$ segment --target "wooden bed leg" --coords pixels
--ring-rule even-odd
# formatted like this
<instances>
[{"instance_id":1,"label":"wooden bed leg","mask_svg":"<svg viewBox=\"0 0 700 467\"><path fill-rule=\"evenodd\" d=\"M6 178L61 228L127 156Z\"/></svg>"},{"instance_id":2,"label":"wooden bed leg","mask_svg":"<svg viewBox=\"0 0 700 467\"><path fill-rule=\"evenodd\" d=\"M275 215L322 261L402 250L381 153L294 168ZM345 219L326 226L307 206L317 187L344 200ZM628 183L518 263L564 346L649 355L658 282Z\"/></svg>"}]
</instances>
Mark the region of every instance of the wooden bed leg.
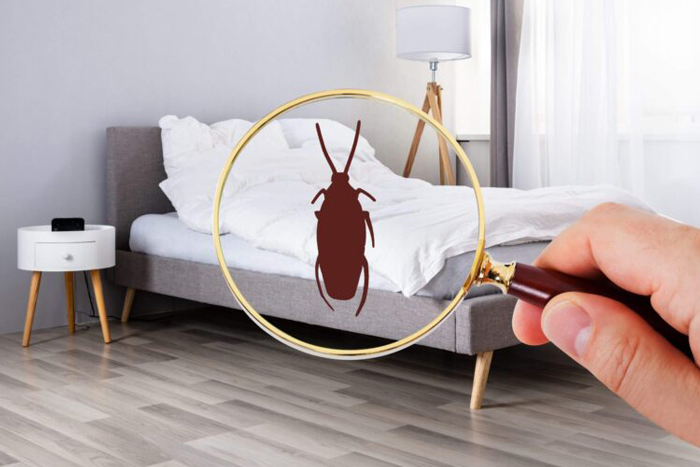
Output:
<instances>
[{"instance_id":1,"label":"wooden bed leg","mask_svg":"<svg viewBox=\"0 0 700 467\"><path fill-rule=\"evenodd\" d=\"M476 410L481 409L483 397L493 355L493 351L490 351L477 354L470 405L470 410Z\"/></svg>"},{"instance_id":2,"label":"wooden bed leg","mask_svg":"<svg viewBox=\"0 0 700 467\"><path fill-rule=\"evenodd\" d=\"M136 289L129 287L126 291L125 298L123 306L121 318L121 322L127 323L131 310L135 296Z\"/></svg>"}]
</instances>

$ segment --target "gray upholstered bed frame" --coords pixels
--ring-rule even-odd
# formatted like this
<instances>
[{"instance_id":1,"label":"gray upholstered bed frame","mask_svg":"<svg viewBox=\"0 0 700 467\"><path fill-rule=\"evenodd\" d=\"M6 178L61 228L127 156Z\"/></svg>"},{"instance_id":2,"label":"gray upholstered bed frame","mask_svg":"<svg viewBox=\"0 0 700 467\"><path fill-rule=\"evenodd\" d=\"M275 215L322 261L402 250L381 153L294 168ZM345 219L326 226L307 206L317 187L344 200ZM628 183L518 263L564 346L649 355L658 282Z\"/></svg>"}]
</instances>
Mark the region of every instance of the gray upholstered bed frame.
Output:
<instances>
[{"instance_id":1,"label":"gray upholstered bed frame","mask_svg":"<svg viewBox=\"0 0 700 467\"><path fill-rule=\"evenodd\" d=\"M127 321L135 291L142 290L240 310L217 265L203 264L131 252L128 247L131 223L142 214L174 212L173 207L158 185L166 176L163 165L160 129L156 127L112 127L107 129L107 221L116 227L117 262L110 278L114 284L128 288L122 320ZM415 296L408 298L398 293L373 291L362 312L365 316L376 313L379 319L359 320L354 318L354 304L349 304L346 311L342 306L334 313L330 312L318 297L315 281L232 269L233 277L250 302L265 314L328 327L391 339L401 338L427 323L447 302L430 298ZM440 327L420 342L424 345L458 353L478 356L471 407L479 408L493 351L518 343L511 330L511 318L515 299L502 295L487 295L466 299Z\"/></svg>"}]
</instances>

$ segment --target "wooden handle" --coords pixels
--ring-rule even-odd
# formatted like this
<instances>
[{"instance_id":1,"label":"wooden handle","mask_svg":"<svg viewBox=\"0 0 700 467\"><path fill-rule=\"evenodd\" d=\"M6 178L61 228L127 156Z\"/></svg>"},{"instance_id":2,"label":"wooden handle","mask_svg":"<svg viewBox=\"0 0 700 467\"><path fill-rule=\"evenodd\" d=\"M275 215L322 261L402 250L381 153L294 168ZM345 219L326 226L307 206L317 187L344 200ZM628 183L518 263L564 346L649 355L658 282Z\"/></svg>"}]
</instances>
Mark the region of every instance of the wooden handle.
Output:
<instances>
[{"instance_id":1,"label":"wooden handle","mask_svg":"<svg viewBox=\"0 0 700 467\"><path fill-rule=\"evenodd\" d=\"M687 336L670 326L653 308L649 297L633 294L618 287L608 281L602 282L592 281L524 264L516 264L514 273L508 290L509 294L534 305L543 308L554 296L567 292L580 292L604 296L624 304L633 310L674 346L692 359L692 353Z\"/></svg>"}]
</instances>

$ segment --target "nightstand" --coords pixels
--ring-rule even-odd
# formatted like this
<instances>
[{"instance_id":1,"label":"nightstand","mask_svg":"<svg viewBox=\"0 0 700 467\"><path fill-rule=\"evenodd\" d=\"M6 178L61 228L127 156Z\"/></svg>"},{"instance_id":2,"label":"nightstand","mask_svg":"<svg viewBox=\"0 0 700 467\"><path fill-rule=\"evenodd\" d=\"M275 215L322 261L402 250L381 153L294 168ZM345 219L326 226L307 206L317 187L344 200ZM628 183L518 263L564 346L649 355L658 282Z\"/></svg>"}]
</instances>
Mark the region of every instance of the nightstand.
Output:
<instances>
[{"instance_id":1,"label":"nightstand","mask_svg":"<svg viewBox=\"0 0 700 467\"><path fill-rule=\"evenodd\" d=\"M27 348L29 344L42 273L47 272L64 272L65 280L69 331L72 335L75 331L74 290L74 271L90 271L104 342L109 343L111 341L100 273L101 269L109 268L115 266L115 228L111 226L97 225L86 225L84 231L51 231L51 225L27 227L18 229L18 269L32 271L23 340L23 346Z\"/></svg>"}]
</instances>

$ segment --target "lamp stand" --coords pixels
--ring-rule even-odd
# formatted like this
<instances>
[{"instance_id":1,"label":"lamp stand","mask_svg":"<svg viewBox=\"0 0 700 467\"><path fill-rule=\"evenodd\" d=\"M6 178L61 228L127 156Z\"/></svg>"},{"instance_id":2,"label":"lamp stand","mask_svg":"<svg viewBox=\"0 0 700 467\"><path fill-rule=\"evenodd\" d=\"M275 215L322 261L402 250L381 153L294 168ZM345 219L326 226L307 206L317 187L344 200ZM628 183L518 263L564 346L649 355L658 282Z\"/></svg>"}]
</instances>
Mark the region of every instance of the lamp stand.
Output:
<instances>
[{"instance_id":1,"label":"lamp stand","mask_svg":"<svg viewBox=\"0 0 700 467\"><path fill-rule=\"evenodd\" d=\"M435 71L437 63L431 61L431 71L433 71L433 80L427 84L426 95L423 102L422 111L426 113L432 112L433 116L442 125L441 86L436 83L435 78ZM452 185L456 184L454 175L448 155L447 144L441 136L437 134L438 138L439 161L440 171L440 183L443 185L447 184ZM404 170L403 177L409 177L413 166L424 128L425 124L422 120L419 120L414 135Z\"/></svg>"}]
</instances>

